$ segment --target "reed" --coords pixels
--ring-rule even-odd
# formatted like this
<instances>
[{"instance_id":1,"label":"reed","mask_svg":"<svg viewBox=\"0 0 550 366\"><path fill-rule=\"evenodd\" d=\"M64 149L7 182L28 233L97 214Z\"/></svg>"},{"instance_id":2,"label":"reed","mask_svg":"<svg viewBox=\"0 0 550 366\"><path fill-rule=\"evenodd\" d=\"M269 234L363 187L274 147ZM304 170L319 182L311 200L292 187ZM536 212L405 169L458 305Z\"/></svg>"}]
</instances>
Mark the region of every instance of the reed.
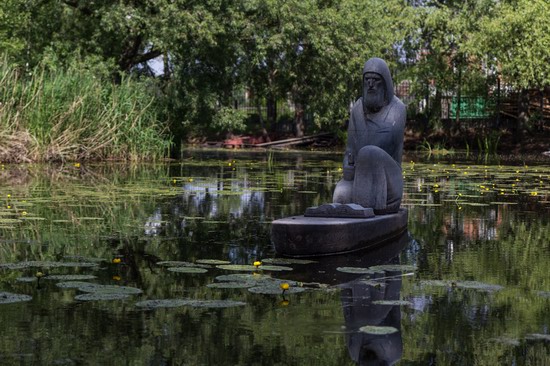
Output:
<instances>
[{"instance_id":1,"label":"reed","mask_svg":"<svg viewBox=\"0 0 550 366\"><path fill-rule=\"evenodd\" d=\"M124 160L156 160L165 156L170 146L170 139L157 118L158 112L150 87L143 82L126 77L119 85L103 80L84 68L72 67L65 70L54 70L38 67L26 75L21 69L8 65L5 58L0 66L0 161L9 162L42 161L70 161L111 159Z\"/></svg>"}]
</instances>

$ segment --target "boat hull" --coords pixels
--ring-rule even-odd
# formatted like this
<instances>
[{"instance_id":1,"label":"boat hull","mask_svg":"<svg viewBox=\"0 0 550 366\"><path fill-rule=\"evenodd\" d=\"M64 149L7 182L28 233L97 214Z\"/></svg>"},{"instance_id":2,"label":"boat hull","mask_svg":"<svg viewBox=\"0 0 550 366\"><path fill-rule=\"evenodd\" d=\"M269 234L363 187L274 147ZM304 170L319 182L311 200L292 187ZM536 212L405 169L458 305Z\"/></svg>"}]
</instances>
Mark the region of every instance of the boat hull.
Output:
<instances>
[{"instance_id":1,"label":"boat hull","mask_svg":"<svg viewBox=\"0 0 550 366\"><path fill-rule=\"evenodd\" d=\"M303 257L320 256L347 253L379 246L400 236L407 229L408 213L407 209L402 208L395 214L380 215L370 218L363 219L353 218L334 218L294 216L273 221L271 231L271 239L275 247L276 252L280 255L291 257Z\"/></svg>"}]
</instances>

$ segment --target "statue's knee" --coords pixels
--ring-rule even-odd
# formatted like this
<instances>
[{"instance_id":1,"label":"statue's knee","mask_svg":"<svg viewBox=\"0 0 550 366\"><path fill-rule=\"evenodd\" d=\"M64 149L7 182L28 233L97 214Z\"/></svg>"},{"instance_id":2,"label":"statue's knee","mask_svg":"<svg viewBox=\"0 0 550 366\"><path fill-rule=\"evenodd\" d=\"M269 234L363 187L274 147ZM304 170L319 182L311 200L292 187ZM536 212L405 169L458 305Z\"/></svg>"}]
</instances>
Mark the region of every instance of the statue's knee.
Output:
<instances>
[{"instance_id":1,"label":"statue's knee","mask_svg":"<svg viewBox=\"0 0 550 366\"><path fill-rule=\"evenodd\" d=\"M347 203L351 203L352 195L353 181L348 181L343 179L338 182L333 195L333 203L340 203L344 204Z\"/></svg>"},{"instance_id":2,"label":"statue's knee","mask_svg":"<svg viewBox=\"0 0 550 366\"><path fill-rule=\"evenodd\" d=\"M391 158L384 150L376 146L372 145L367 145L360 149L357 156L357 162L359 163L364 162L371 163L379 161L382 159L386 159L387 157Z\"/></svg>"}]
</instances>

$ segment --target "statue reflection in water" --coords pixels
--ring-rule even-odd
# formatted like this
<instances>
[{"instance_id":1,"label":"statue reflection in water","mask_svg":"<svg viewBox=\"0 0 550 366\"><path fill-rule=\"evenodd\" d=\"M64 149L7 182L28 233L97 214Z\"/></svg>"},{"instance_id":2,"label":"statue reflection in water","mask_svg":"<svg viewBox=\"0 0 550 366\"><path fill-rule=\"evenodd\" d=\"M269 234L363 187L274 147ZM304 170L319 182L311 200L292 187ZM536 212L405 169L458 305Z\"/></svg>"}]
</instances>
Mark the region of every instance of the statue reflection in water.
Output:
<instances>
[{"instance_id":1,"label":"statue reflection in water","mask_svg":"<svg viewBox=\"0 0 550 366\"><path fill-rule=\"evenodd\" d=\"M360 365L393 365L401 358L403 350L402 340L400 328L401 312L399 305L386 305L377 303L377 301L395 301L400 299L401 279L400 272L391 272L391 277L396 277L380 281L379 284L372 283L373 281L361 278L342 285L341 297L346 329L346 341L350 357ZM393 327L399 331L393 333L380 335L364 333L359 329L367 325L376 326Z\"/></svg>"}]
</instances>

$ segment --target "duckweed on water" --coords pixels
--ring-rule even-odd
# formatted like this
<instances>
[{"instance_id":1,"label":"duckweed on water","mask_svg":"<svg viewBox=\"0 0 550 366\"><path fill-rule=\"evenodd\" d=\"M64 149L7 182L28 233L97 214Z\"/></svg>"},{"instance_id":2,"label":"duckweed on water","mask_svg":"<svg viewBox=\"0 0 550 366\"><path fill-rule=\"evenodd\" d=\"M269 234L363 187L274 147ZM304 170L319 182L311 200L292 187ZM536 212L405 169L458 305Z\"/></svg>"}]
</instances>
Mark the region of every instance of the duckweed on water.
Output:
<instances>
[{"instance_id":1,"label":"duckweed on water","mask_svg":"<svg viewBox=\"0 0 550 366\"><path fill-rule=\"evenodd\" d=\"M146 309L167 308L172 308L188 306L190 307L205 308L225 308L230 307L243 306L247 304L245 302L229 300L203 300L181 299L160 299L156 300L148 300L137 302L134 306Z\"/></svg>"},{"instance_id":2,"label":"duckweed on water","mask_svg":"<svg viewBox=\"0 0 550 366\"><path fill-rule=\"evenodd\" d=\"M0 292L0 304L8 304L13 303L24 302L32 300L32 296L21 294L17 294L6 292Z\"/></svg>"}]
</instances>

